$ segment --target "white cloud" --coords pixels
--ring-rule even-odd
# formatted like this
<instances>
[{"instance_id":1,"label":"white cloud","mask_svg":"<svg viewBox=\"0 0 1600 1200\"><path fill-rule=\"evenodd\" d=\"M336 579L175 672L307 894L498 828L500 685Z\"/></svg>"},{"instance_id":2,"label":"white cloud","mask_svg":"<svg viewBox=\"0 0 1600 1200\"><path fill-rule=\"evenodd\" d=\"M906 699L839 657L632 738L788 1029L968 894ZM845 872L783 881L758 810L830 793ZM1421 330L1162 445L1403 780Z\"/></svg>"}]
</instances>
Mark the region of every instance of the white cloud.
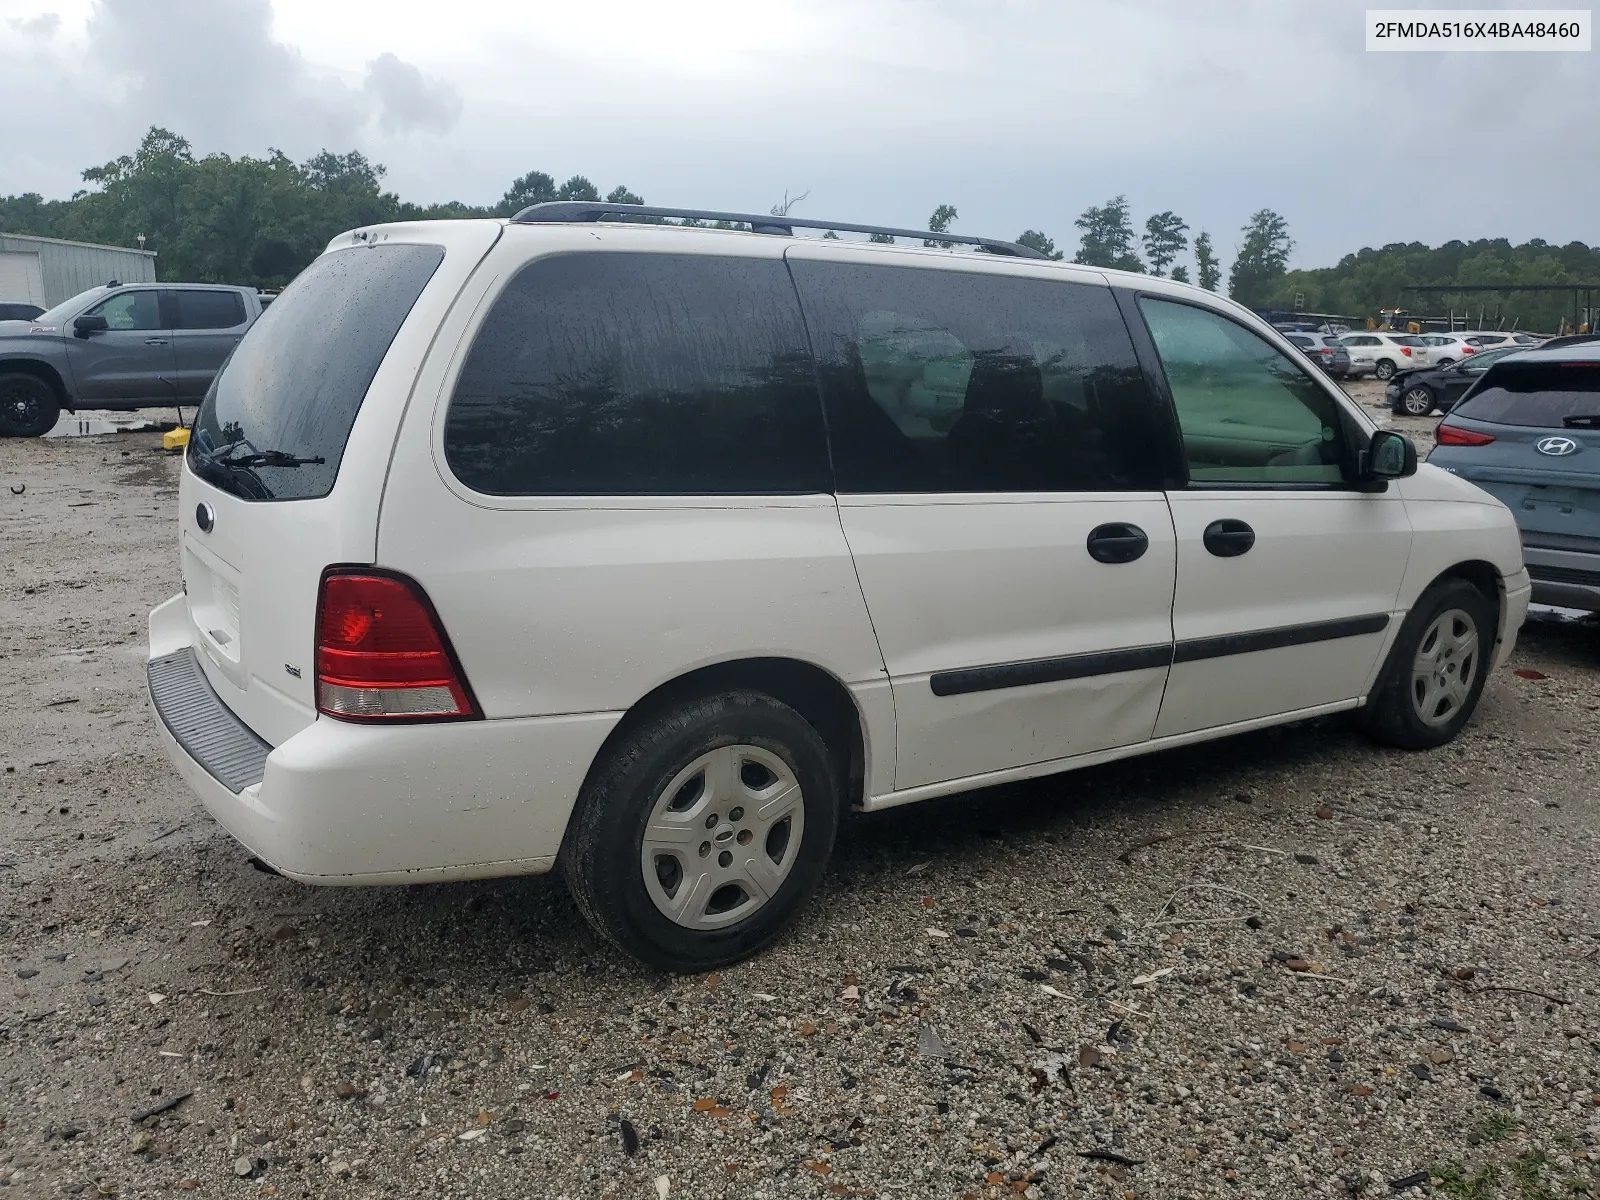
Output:
<instances>
[{"instance_id":1,"label":"white cloud","mask_svg":"<svg viewBox=\"0 0 1600 1200\"><path fill-rule=\"evenodd\" d=\"M8 21L8 25L27 38L46 40L54 36L61 26L61 17L55 13L46 13L30 18L14 18Z\"/></svg>"},{"instance_id":2,"label":"white cloud","mask_svg":"<svg viewBox=\"0 0 1600 1200\"><path fill-rule=\"evenodd\" d=\"M447 132L460 118L463 102L454 87L446 81L427 77L416 67L387 52L380 55L369 64L363 90L377 103L377 124L384 133L404 133L417 130L439 133Z\"/></svg>"}]
</instances>

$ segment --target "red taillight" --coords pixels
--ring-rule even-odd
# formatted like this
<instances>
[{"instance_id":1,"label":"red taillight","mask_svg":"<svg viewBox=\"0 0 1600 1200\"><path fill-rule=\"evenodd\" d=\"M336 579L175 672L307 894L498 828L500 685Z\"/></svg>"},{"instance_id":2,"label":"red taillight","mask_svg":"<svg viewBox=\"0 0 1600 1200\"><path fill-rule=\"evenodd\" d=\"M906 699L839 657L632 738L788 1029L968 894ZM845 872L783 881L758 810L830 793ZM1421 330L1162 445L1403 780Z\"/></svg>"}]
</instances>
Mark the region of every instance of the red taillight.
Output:
<instances>
[{"instance_id":1,"label":"red taillight","mask_svg":"<svg viewBox=\"0 0 1600 1200\"><path fill-rule=\"evenodd\" d=\"M1477 352L1477 347L1468 344L1464 344L1460 348L1464 355L1469 355Z\"/></svg>"},{"instance_id":2,"label":"red taillight","mask_svg":"<svg viewBox=\"0 0 1600 1200\"><path fill-rule=\"evenodd\" d=\"M1488 445L1496 440L1494 436L1441 423L1436 430L1436 442L1441 445L1474 446Z\"/></svg>"},{"instance_id":3,"label":"red taillight","mask_svg":"<svg viewBox=\"0 0 1600 1200\"><path fill-rule=\"evenodd\" d=\"M1323 347L1320 351L1322 356L1331 358L1333 355L1333 351L1331 348Z\"/></svg>"},{"instance_id":4,"label":"red taillight","mask_svg":"<svg viewBox=\"0 0 1600 1200\"><path fill-rule=\"evenodd\" d=\"M475 717L478 713L433 609L416 584L401 577L356 571L327 574L322 581L317 626L317 705L320 713L346 720L419 720Z\"/></svg>"},{"instance_id":5,"label":"red taillight","mask_svg":"<svg viewBox=\"0 0 1600 1200\"><path fill-rule=\"evenodd\" d=\"M1411 347L1402 346L1400 348L1403 355L1410 357L1412 353Z\"/></svg>"}]
</instances>

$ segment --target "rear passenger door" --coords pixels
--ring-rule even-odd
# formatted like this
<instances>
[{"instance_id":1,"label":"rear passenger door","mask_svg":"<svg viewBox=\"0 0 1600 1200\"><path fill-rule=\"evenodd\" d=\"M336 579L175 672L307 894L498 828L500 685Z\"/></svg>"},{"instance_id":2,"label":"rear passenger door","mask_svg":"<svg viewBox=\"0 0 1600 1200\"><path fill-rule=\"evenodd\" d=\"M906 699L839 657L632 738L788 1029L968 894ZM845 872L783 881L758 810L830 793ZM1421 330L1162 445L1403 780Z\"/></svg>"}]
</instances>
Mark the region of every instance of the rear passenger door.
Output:
<instances>
[{"instance_id":1,"label":"rear passenger door","mask_svg":"<svg viewBox=\"0 0 1600 1200\"><path fill-rule=\"evenodd\" d=\"M787 254L818 360L842 522L889 675L896 713L897 792L1131 744L1151 737L1168 669L1175 562L1172 521L1161 489L1160 438L1127 329L1104 284L966 271L885 253L883 265L833 260L830 248L800 245Z\"/></svg>"},{"instance_id":2,"label":"rear passenger door","mask_svg":"<svg viewBox=\"0 0 1600 1200\"><path fill-rule=\"evenodd\" d=\"M1300 363L1242 324L1209 308L1147 294L1137 302L1181 429L1189 483L1169 493L1178 546L1174 660L1155 734L1162 737L1306 711L1359 698L1368 689L1397 613L1393 612L1411 546L1410 524L1399 492L1357 490L1357 454L1368 433Z\"/></svg>"},{"instance_id":3,"label":"rear passenger door","mask_svg":"<svg viewBox=\"0 0 1600 1200\"><path fill-rule=\"evenodd\" d=\"M244 333L249 319L242 296L235 291L224 289L174 288L166 291L164 297L169 307L178 393L185 401L199 402L215 374Z\"/></svg>"}]
</instances>

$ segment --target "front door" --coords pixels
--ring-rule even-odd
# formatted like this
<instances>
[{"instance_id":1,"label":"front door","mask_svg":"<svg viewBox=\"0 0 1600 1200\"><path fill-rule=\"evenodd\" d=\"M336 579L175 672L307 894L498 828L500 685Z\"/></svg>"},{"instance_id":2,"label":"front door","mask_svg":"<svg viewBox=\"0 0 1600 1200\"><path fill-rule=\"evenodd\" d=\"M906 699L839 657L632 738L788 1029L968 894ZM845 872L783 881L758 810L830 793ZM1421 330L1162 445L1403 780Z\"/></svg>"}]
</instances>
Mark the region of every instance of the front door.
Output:
<instances>
[{"instance_id":1,"label":"front door","mask_svg":"<svg viewBox=\"0 0 1600 1200\"><path fill-rule=\"evenodd\" d=\"M1151 737L1170 660L1174 542L1155 455L1148 454L1148 397L1126 328L1109 289L1088 272L1078 281L965 273L884 253L884 265L831 261L826 242L791 248L788 256L816 349L830 431L840 517L892 684L897 726L895 788L902 791L1141 742Z\"/></svg>"},{"instance_id":2,"label":"front door","mask_svg":"<svg viewBox=\"0 0 1600 1200\"><path fill-rule=\"evenodd\" d=\"M1305 368L1245 326L1207 308L1146 295L1137 304L1154 343L1182 432L1190 482L1169 494L1178 545L1174 660L1156 731L1158 738L1312 710L1364 696L1399 613L1394 610L1410 547L1411 529L1403 502L1395 491L1365 492L1356 489L1357 455L1369 434Z\"/></svg>"},{"instance_id":3,"label":"front door","mask_svg":"<svg viewBox=\"0 0 1600 1200\"><path fill-rule=\"evenodd\" d=\"M163 319L156 289L128 289L117 291L80 315L102 316L109 328L78 338L70 326L66 330L71 368L82 407L124 407L136 404L172 403L176 397L171 333Z\"/></svg>"},{"instance_id":4,"label":"front door","mask_svg":"<svg viewBox=\"0 0 1600 1200\"><path fill-rule=\"evenodd\" d=\"M235 291L223 289L175 288L165 293L171 308L170 325L173 342L178 392L185 401L197 403L202 399L213 377L247 328L248 318L242 297Z\"/></svg>"}]
</instances>

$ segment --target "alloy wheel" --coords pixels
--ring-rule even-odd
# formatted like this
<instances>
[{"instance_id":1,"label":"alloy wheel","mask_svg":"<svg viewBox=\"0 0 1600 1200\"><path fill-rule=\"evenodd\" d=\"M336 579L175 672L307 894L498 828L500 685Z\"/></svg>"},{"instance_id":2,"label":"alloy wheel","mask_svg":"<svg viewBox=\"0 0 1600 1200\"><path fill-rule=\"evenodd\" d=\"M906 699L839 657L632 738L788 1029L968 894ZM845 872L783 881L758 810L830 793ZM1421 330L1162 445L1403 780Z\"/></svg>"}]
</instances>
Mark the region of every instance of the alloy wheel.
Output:
<instances>
[{"instance_id":1,"label":"alloy wheel","mask_svg":"<svg viewBox=\"0 0 1600 1200\"><path fill-rule=\"evenodd\" d=\"M1404 410L1407 414L1415 416L1426 416L1434 406L1434 400L1430 390L1420 385L1407 390L1402 397L1401 403Z\"/></svg>"},{"instance_id":2,"label":"alloy wheel","mask_svg":"<svg viewBox=\"0 0 1600 1200\"><path fill-rule=\"evenodd\" d=\"M41 412L41 404L37 391L21 383L14 383L0 394L0 411L4 412L19 426L27 426L37 419Z\"/></svg>"}]
</instances>

